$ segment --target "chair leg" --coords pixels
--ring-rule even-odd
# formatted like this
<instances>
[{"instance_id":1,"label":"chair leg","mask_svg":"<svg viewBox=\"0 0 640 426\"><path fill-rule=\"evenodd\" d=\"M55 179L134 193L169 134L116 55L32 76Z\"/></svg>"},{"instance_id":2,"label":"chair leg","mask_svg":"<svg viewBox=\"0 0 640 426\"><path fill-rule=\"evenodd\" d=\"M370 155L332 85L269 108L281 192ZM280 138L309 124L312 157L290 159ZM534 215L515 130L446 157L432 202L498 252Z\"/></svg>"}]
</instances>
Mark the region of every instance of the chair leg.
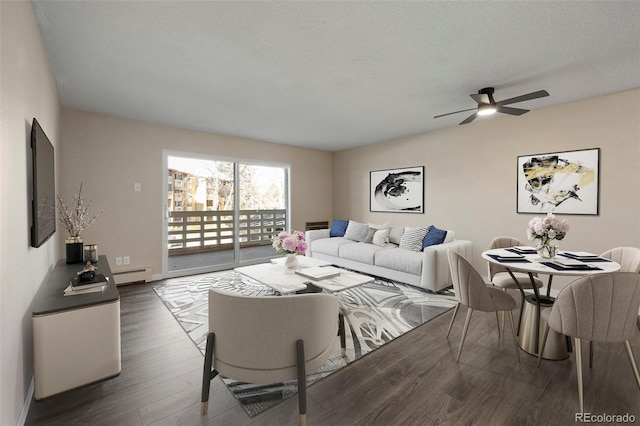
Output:
<instances>
[{"instance_id":1,"label":"chair leg","mask_svg":"<svg viewBox=\"0 0 640 426\"><path fill-rule=\"evenodd\" d=\"M503 335L504 333L505 315L505 312L503 311L501 311L501 328ZM506 294L507 293L507 289L505 288L503 288L503 290Z\"/></svg>"},{"instance_id":2,"label":"chair leg","mask_svg":"<svg viewBox=\"0 0 640 426\"><path fill-rule=\"evenodd\" d=\"M339 313L338 320L339 324L338 325L338 333L340 338L341 350L341 355L344 359L346 356L346 342L345 327L344 323L345 323L344 315L341 313Z\"/></svg>"},{"instance_id":3,"label":"chair leg","mask_svg":"<svg viewBox=\"0 0 640 426\"><path fill-rule=\"evenodd\" d=\"M537 368L539 368L544 350L546 345L547 338L549 333L549 325L547 324L546 323L543 335L542 342L539 348L538 358L537 363Z\"/></svg>"},{"instance_id":4,"label":"chair leg","mask_svg":"<svg viewBox=\"0 0 640 426\"><path fill-rule=\"evenodd\" d=\"M575 337L576 363L576 372L578 384L578 393L579 399L580 413L584 413L584 399L583 392L582 369L582 361L581 344L581 340L577 337Z\"/></svg>"},{"instance_id":5,"label":"chair leg","mask_svg":"<svg viewBox=\"0 0 640 426\"><path fill-rule=\"evenodd\" d=\"M523 313L523 309L525 301L524 291L521 291L521 302L519 316L517 331L518 337L521 325Z\"/></svg>"},{"instance_id":6,"label":"chair leg","mask_svg":"<svg viewBox=\"0 0 640 426\"><path fill-rule=\"evenodd\" d=\"M299 420L300 426L306 426L306 414L307 410L306 403L306 371L304 349L304 344L303 340L297 340L296 343L297 365L298 398L299 408Z\"/></svg>"},{"instance_id":7,"label":"chair leg","mask_svg":"<svg viewBox=\"0 0 640 426\"><path fill-rule=\"evenodd\" d=\"M515 326L513 318L512 311L507 311L508 316L510 321L513 339L517 357L518 362L520 362L519 350L515 328ZM503 318L504 316L504 311L503 313Z\"/></svg>"},{"instance_id":8,"label":"chair leg","mask_svg":"<svg viewBox=\"0 0 640 426\"><path fill-rule=\"evenodd\" d=\"M638 316L637 319L637 326L640 331L640 316Z\"/></svg>"},{"instance_id":9,"label":"chair leg","mask_svg":"<svg viewBox=\"0 0 640 426\"><path fill-rule=\"evenodd\" d=\"M474 309L468 308L463 331L457 356L456 361L458 364L462 350L470 321L473 310Z\"/></svg>"},{"instance_id":10,"label":"chair leg","mask_svg":"<svg viewBox=\"0 0 640 426\"><path fill-rule=\"evenodd\" d=\"M215 337L215 333L208 333L207 337L206 348L203 372L202 383L201 413L202 416L208 413L208 405L210 386L211 380L219 373L215 370L212 370L213 360L213 353Z\"/></svg>"},{"instance_id":11,"label":"chair leg","mask_svg":"<svg viewBox=\"0 0 640 426\"><path fill-rule=\"evenodd\" d=\"M589 368L592 369L593 367L593 341L590 341L589 344Z\"/></svg>"},{"instance_id":12,"label":"chair leg","mask_svg":"<svg viewBox=\"0 0 640 426\"><path fill-rule=\"evenodd\" d=\"M624 343L626 348L629 359L634 373L635 378L639 388L640 390L640 374L633 355L629 341L630 340L626 340Z\"/></svg>"},{"instance_id":13,"label":"chair leg","mask_svg":"<svg viewBox=\"0 0 640 426\"><path fill-rule=\"evenodd\" d=\"M499 316L499 314L497 310L495 313L496 314L496 318L498 331L498 336L500 340L501 337L501 332L500 328L501 328Z\"/></svg>"},{"instance_id":14,"label":"chair leg","mask_svg":"<svg viewBox=\"0 0 640 426\"><path fill-rule=\"evenodd\" d=\"M460 303L458 302L455 307L453 313L453 315L450 322L446 336L447 340L449 336L449 335L460 306Z\"/></svg>"}]
</instances>

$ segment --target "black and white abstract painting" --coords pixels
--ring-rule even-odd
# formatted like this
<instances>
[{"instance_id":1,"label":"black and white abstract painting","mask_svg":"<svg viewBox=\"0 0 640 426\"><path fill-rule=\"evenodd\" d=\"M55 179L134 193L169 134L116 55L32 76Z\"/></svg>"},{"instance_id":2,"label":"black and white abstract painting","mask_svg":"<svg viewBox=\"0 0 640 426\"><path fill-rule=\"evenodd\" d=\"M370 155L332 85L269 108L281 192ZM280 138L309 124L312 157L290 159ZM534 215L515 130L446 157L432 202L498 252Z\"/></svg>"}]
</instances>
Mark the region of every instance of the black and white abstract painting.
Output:
<instances>
[{"instance_id":1,"label":"black and white abstract painting","mask_svg":"<svg viewBox=\"0 0 640 426\"><path fill-rule=\"evenodd\" d=\"M420 213L424 213L424 166L406 168L374 171L370 172L370 211L375 212L399 212Z\"/></svg>"},{"instance_id":2,"label":"black and white abstract painting","mask_svg":"<svg viewBox=\"0 0 640 426\"><path fill-rule=\"evenodd\" d=\"M599 148L581 150L522 156L518 157L517 165L518 169L517 182L517 213L536 213L547 212L569 214L598 215L599 185Z\"/></svg>"}]
</instances>

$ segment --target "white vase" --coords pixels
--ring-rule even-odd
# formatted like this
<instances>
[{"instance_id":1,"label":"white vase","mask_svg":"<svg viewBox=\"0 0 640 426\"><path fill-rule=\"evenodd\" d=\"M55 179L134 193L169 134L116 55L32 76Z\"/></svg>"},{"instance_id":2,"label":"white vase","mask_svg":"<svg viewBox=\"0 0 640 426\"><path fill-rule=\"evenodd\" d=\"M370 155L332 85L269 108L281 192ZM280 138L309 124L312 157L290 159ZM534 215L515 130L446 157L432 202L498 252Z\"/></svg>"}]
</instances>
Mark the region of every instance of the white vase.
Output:
<instances>
[{"instance_id":1,"label":"white vase","mask_svg":"<svg viewBox=\"0 0 640 426\"><path fill-rule=\"evenodd\" d=\"M298 266L299 262L298 261L297 256L294 252L293 254L287 254L287 256L285 262L285 266L290 269L294 269Z\"/></svg>"},{"instance_id":2,"label":"white vase","mask_svg":"<svg viewBox=\"0 0 640 426\"><path fill-rule=\"evenodd\" d=\"M537 247L537 251L540 257L548 259L550 259L556 256L558 247L554 245L546 244L542 244Z\"/></svg>"}]
</instances>

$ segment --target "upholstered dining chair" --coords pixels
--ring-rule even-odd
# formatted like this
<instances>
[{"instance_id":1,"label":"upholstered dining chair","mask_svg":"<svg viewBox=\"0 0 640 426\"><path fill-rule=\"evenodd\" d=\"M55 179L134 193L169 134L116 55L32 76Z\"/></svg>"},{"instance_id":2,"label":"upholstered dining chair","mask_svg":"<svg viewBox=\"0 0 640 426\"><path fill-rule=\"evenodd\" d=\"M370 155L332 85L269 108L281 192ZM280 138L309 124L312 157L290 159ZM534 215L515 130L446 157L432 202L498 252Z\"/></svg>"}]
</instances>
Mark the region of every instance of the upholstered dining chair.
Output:
<instances>
[{"instance_id":1,"label":"upholstered dining chair","mask_svg":"<svg viewBox=\"0 0 640 426\"><path fill-rule=\"evenodd\" d=\"M494 263L488 263L489 273L489 277L493 286L497 287L505 291L518 288L514 280L505 267L499 265ZM521 241L515 238L507 236L500 236L493 239L490 243L490 249L507 248L521 245ZM513 275L523 289L532 289L531 280L528 273L513 271ZM534 273L534 283L539 288L543 286L543 282ZM521 307L524 302L524 297L521 293ZM502 319L502 329L504 329L504 316Z\"/></svg>"},{"instance_id":2,"label":"upholstered dining chair","mask_svg":"<svg viewBox=\"0 0 640 426\"><path fill-rule=\"evenodd\" d=\"M460 305L468 307L465 322L457 355L456 362L459 362L460 357L473 311L494 312L507 312L510 320L515 349L518 361L520 361L519 350L516 339L516 334L512 311L516 306L515 300L507 293L486 285L482 277L472 265L461 255L453 250L449 250L448 255L450 270L457 302L447 334L447 339ZM498 323L498 333L500 337L500 327Z\"/></svg>"},{"instance_id":3,"label":"upholstered dining chair","mask_svg":"<svg viewBox=\"0 0 640 426\"><path fill-rule=\"evenodd\" d=\"M609 343L624 343L639 388L640 390L640 376L629 341L635 331L635 324L640 303L640 274L627 272L614 272L614 273L591 275L577 279L561 290L552 308L544 310L541 315L546 324L538 357L539 366L550 327L560 333L574 338L580 412L584 413L584 400L583 396L581 340Z\"/></svg>"},{"instance_id":4,"label":"upholstered dining chair","mask_svg":"<svg viewBox=\"0 0 640 426\"><path fill-rule=\"evenodd\" d=\"M272 297L257 297L243 296L218 289L211 289L208 298L209 332L207 338L202 385L202 414L207 414L210 385L210 381L218 374L232 379L255 384L268 384L297 379L300 425L306 425L306 371L312 372L324 364L331 354L336 342L338 327L338 299L332 295L319 293Z\"/></svg>"},{"instance_id":5,"label":"upholstered dining chair","mask_svg":"<svg viewBox=\"0 0 640 426\"><path fill-rule=\"evenodd\" d=\"M617 247L606 251L600 255L600 257L612 260L618 263L621 267L619 271L622 272L627 272L640 273L640 248L632 247Z\"/></svg>"},{"instance_id":6,"label":"upholstered dining chair","mask_svg":"<svg viewBox=\"0 0 640 426\"><path fill-rule=\"evenodd\" d=\"M640 273L640 248L632 247L618 247L606 251L599 256L605 258L606 258L614 261L621 265L620 272L627 272ZM636 321L638 329L640 330L640 316L638 316Z\"/></svg>"}]
</instances>

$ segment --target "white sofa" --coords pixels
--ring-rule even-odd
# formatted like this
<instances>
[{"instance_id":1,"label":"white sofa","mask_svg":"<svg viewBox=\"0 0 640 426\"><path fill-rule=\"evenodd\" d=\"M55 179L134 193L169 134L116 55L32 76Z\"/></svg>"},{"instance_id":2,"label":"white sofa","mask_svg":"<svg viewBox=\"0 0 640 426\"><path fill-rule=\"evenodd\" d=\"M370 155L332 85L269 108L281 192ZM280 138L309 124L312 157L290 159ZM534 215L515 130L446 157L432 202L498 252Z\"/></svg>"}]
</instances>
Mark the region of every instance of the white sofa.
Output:
<instances>
[{"instance_id":1,"label":"white sofa","mask_svg":"<svg viewBox=\"0 0 640 426\"><path fill-rule=\"evenodd\" d=\"M330 262L335 265L420 287L433 292L438 292L452 285L448 262L447 251L452 249L458 252L466 258L470 258L472 254L472 241L453 239L453 231L447 231L447 237L443 243L426 247L421 251L411 251L398 246L399 236L404 232L404 227L391 227L392 242L382 246L366 242L360 242L342 237L330 237L330 229L306 231L306 240L308 245L307 256Z\"/></svg>"}]
</instances>

